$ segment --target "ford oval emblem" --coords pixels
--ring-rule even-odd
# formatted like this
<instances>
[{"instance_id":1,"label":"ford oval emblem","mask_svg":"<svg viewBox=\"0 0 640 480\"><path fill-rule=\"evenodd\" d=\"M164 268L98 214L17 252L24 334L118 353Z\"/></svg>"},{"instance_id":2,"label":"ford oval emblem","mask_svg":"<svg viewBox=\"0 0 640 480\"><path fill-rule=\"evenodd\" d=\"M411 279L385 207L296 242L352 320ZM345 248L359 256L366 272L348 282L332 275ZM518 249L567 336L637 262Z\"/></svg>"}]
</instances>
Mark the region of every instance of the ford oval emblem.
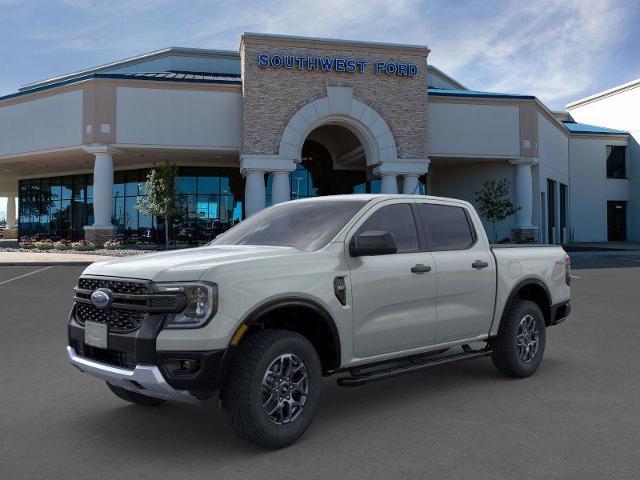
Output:
<instances>
[{"instance_id":1,"label":"ford oval emblem","mask_svg":"<svg viewBox=\"0 0 640 480\"><path fill-rule=\"evenodd\" d=\"M91 301L94 306L99 309L103 309L108 308L111 304L113 300L113 295L110 289L102 288L94 291L91 295Z\"/></svg>"}]
</instances>

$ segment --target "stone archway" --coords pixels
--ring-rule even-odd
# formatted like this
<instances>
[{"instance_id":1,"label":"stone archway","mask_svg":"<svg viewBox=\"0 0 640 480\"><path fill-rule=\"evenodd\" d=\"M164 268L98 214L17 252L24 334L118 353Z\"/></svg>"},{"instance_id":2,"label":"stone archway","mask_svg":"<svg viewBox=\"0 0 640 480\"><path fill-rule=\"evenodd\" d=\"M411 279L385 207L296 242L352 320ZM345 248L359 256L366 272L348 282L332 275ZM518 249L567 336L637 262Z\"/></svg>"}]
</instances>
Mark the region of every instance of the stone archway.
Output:
<instances>
[{"instance_id":1,"label":"stone archway","mask_svg":"<svg viewBox=\"0 0 640 480\"><path fill-rule=\"evenodd\" d=\"M326 86L327 96L310 101L293 114L283 129L276 154L245 153L241 155L241 171L246 178L245 191L245 210L247 217L265 207L266 202L265 173L273 174L272 184L271 203L278 203L291 199L290 174L302 160L302 151L305 141L313 131L323 126L334 125L346 128L357 137L365 153L366 167L372 167L372 174L381 179L381 193L398 194L398 177L402 177L402 193L416 193L419 176L424 174L428 168L428 160L416 158L398 159L398 150L394 136L384 118L374 109L362 101L354 98L352 87Z\"/></svg>"},{"instance_id":2,"label":"stone archway","mask_svg":"<svg viewBox=\"0 0 640 480\"><path fill-rule=\"evenodd\" d=\"M327 96L307 103L293 115L284 129L280 141L278 156L283 159L299 162L305 140L312 131L324 125L338 125L349 129L358 139L362 145L365 152L367 166L378 165L382 163L397 160L397 149L394 137L387 123L379 113L363 102L354 98L352 88L346 87L327 86Z\"/></svg>"}]
</instances>

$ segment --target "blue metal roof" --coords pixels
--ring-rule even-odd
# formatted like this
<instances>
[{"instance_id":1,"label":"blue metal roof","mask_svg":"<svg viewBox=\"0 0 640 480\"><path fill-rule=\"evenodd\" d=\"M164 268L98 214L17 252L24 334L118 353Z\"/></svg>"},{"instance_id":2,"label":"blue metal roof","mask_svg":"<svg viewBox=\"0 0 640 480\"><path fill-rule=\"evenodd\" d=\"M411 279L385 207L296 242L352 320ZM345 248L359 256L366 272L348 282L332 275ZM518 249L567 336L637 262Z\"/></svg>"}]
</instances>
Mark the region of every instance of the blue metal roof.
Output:
<instances>
[{"instance_id":1,"label":"blue metal roof","mask_svg":"<svg viewBox=\"0 0 640 480\"><path fill-rule=\"evenodd\" d=\"M587 124L568 121L563 121L564 125L568 128L571 133L580 134L594 134L617 135L626 135L630 133L623 130L618 130L602 127Z\"/></svg>"},{"instance_id":2,"label":"blue metal roof","mask_svg":"<svg viewBox=\"0 0 640 480\"><path fill-rule=\"evenodd\" d=\"M126 74L104 73L94 73L74 78L53 83L7 95L0 97L0 101L7 99L19 97L46 90L87 80L100 78L117 79L147 80L154 81L196 83L219 84L242 84L240 75L192 72L180 72L171 71L167 72L130 73Z\"/></svg>"},{"instance_id":3,"label":"blue metal roof","mask_svg":"<svg viewBox=\"0 0 640 480\"><path fill-rule=\"evenodd\" d=\"M429 88L428 89L428 95L445 96L472 97L479 98L500 98L523 99L533 100L537 97L529 95L502 93L468 90Z\"/></svg>"}]
</instances>

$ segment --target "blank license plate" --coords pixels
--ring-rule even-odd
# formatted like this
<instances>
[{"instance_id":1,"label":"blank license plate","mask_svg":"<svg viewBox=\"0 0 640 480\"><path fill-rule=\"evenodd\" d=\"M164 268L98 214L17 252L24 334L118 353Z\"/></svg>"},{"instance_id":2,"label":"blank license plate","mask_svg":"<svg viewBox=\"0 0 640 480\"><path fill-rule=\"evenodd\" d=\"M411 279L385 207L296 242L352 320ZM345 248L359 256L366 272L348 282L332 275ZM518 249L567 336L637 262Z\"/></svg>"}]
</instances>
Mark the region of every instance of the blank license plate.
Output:
<instances>
[{"instance_id":1,"label":"blank license plate","mask_svg":"<svg viewBox=\"0 0 640 480\"><path fill-rule=\"evenodd\" d=\"M87 321L85 324L85 343L92 346L103 349L107 349L108 329L107 324L96 323Z\"/></svg>"}]
</instances>

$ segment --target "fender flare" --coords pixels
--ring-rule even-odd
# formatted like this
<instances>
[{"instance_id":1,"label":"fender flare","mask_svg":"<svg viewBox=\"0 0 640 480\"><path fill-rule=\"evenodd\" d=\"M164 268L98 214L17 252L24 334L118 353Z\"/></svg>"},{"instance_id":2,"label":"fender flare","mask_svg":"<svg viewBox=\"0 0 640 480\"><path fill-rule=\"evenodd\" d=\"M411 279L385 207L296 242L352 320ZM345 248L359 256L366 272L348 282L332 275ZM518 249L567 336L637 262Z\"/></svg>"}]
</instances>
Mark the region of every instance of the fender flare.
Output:
<instances>
[{"instance_id":1,"label":"fender flare","mask_svg":"<svg viewBox=\"0 0 640 480\"><path fill-rule=\"evenodd\" d=\"M534 285L542 288L548 303L548 311L543 311L543 315L545 316L545 321L550 319L550 311L552 304L551 294L546 284L538 278L530 277L519 281L512 289L504 304L503 310L502 310L498 327L498 330L508 307L522 289L530 285Z\"/></svg>"},{"instance_id":2,"label":"fender flare","mask_svg":"<svg viewBox=\"0 0 640 480\"><path fill-rule=\"evenodd\" d=\"M268 314L281 308L290 307L295 307L308 308L312 310L320 316L328 327L332 337L335 348L335 357L334 361L337 369L341 364L341 349L340 336L334 320L332 316L324 307L314 300L302 297L284 297L271 300L253 309L240 325L239 328L243 325L250 326L256 324L263 317Z\"/></svg>"}]
</instances>

